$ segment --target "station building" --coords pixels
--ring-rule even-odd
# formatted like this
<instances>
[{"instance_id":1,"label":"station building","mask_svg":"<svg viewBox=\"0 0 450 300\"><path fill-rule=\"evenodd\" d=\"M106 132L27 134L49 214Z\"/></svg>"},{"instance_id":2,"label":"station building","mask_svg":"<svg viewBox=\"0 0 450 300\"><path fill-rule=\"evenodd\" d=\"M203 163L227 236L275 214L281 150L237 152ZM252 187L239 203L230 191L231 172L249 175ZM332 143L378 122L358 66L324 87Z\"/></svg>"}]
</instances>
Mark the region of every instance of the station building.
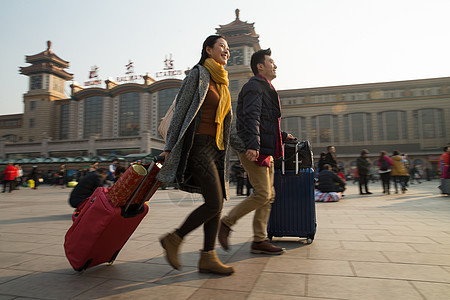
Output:
<instances>
[{"instance_id":1,"label":"station building","mask_svg":"<svg viewBox=\"0 0 450 300\"><path fill-rule=\"evenodd\" d=\"M72 81L73 75L65 71L70 64L56 55L49 44L45 51L26 57L27 66L19 68L22 75L29 76L29 88L23 97L24 113L0 116L0 157L3 161L27 158L118 156L133 154L157 154L164 148L164 141L156 130L181 85L180 79L168 79L156 81L150 76L143 76L143 83L130 82L121 84L112 80L106 80L103 87L84 87L72 82L70 98L64 94L64 83ZM437 173L439 156L443 146L450 142L450 77L400 81L282 90L278 90L282 107L282 129L303 140L310 140L316 157L330 145L334 145L341 165L347 172L354 168L356 159L363 148L369 149L371 158L375 160L381 150L385 150L390 154L395 150L408 154L410 163L420 165L422 170L428 169ZM261 48L253 23L241 21L236 9L236 19L230 23L216 28L217 33L225 36L229 44L231 56L227 66L229 74L233 110L235 109L238 94L241 88L252 75L250 64L251 55Z\"/></svg>"}]
</instances>

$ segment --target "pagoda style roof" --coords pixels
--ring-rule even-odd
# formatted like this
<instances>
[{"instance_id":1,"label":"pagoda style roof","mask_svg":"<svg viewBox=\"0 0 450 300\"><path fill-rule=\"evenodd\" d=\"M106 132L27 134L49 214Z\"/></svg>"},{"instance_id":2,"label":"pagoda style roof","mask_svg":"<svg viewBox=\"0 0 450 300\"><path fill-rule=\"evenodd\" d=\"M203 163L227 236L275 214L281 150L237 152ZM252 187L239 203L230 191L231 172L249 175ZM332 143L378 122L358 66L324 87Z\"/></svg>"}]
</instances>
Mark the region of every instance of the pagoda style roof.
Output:
<instances>
[{"instance_id":1,"label":"pagoda style roof","mask_svg":"<svg viewBox=\"0 0 450 300\"><path fill-rule=\"evenodd\" d=\"M64 70L69 67L69 62L62 59L55 54L53 52L51 48L51 41L47 41L47 49L44 51L34 55L26 56L26 62L31 64L31 66L24 67L20 67L20 73L24 75L31 75L41 73L51 73L61 77L66 80L72 80L73 74L69 73Z\"/></svg>"},{"instance_id":2,"label":"pagoda style roof","mask_svg":"<svg viewBox=\"0 0 450 300\"><path fill-rule=\"evenodd\" d=\"M243 22L239 18L239 14L240 10L236 8L236 19L230 23L225 25L218 25L221 27L216 28L217 34L223 35L227 40L230 47L237 47L245 45L254 47L256 51L260 49L259 40L259 35L255 33L254 23Z\"/></svg>"}]
</instances>

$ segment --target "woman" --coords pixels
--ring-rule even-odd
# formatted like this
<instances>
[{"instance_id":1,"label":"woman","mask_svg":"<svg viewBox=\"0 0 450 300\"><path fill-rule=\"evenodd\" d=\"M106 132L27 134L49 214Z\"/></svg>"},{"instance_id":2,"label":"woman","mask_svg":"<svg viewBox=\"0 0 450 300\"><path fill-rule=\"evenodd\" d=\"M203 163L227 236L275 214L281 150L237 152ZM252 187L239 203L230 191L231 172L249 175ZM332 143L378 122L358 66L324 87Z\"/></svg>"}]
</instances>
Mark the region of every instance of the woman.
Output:
<instances>
[{"instance_id":1,"label":"woman","mask_svg":"<svg viewBox=\"0 0 450 300\"><path fill-rule=\"evenodd\" d=\"M390 194L390 183L391 171L393 164L392 160L388 157L386 151L381 151L380 155L377 161L377 165L379 168L378 172L380 175L384 195L385 194Z\"/></svg>"},{"instance_id":2,"label":"woman","mask_svg":"<svg viewBox=\"0 0 450 300\"><path fill-rule=\"evenodd\" d=\"M335 153L336 151L334 146L331 145L327 147L327 151L328 151L325 157L324 164L328 164L330 165L332 169L336 174L339 173L339 168L337 158Z\"/></svg>"},{"instance_id":3,"label":"woman","mask_svg":"<svg viewBox=\"0 0 450 300\"><path fill-rule=\"evenodd\" d=\"M403 161L403 157L401 156L399 151L395 150L393 153L392 160L393 164L392 168L391 175L394 181L395 192L397 195L398 191L398 187L397 184L399 183L401 187L402 191L402 193L405 193L406 189L404 180L405 176L408 176L408 173L406 169Z\"/></svg>"},{"instance_id":4,"label":"woman","mask_svg":"<svg viewBox=\"0 0 450 300\"><path fill-rule=\"evenodd\" d=\"M223 264L219 261L214 248L224 198L228 197L228 168L226 162L231 124L231 100L228 88L228 75L224 68L229 57L229 49L226 41L222 36L214 35L208 37L204 42L200 61L189 73L183 81L176 99L176 103L173 117L167 132L165 150L161 155L165 157L165 162L157 177L161 182L175 182L183 190L202 193L205 202L191 213L180 227L160 238L160 242L166 253L166 258L173 268L180 269L181 265L178 258L178 251L184 237L202 224L204 231L204 243L199 262L199 271L228 275L234 272L234 268Z\"/></svg>"},{"instance_id":5,"label":"woman","mask_svg":"<svg viewBox=\"0 0 450 300\"><path fill-rule=\"evenodd\" d=\"M99 167L99 162L95 162L89 166L89 172L95 172Z\"/></svg>"}]
</instances>

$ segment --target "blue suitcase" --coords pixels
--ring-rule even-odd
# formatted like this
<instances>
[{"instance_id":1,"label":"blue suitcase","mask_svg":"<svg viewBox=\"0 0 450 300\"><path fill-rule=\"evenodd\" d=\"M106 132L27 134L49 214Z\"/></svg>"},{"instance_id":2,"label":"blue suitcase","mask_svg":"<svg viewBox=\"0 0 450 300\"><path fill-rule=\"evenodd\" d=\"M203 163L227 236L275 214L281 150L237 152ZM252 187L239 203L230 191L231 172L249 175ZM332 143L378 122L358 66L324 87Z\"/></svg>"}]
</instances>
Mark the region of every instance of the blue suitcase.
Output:
<instances>
[{"instance_id":1,"label":"blue suitcase","mask_svg":"<svg viewBox=\"0 0 450 300\"><path fill-rule=\"evenodd\" d=\"M313 242L316 231L315 196L314 195L314 170L311 168L306 168L300 169L296 166L294 170L285 170L284 161L281 170L275 170L274 179L274 184L276 195L271 211L268 226L268 236L270 240L273 237L293 237L306 238L308 244Z\"/></svg>"}]
</instances>

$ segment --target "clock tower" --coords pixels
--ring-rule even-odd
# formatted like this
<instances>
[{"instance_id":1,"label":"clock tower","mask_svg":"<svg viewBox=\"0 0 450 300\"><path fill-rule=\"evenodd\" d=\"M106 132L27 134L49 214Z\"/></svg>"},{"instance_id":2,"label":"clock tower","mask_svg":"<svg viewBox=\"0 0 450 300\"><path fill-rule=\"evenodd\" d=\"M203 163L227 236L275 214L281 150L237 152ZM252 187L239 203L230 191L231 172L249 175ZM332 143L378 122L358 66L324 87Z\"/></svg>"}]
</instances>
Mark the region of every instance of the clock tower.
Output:
<instances>
[{"instance_id":1,"label":"clock tower","mask_svg":"<svg viewBox=\"0 0 450 300\"><path fill-rule=\"evenodd\" d=\"M20 68L20 73L29 77L28 91L24 95L23 131L22 136L24 141L40 141L44 135L51 138L57 135L59 124L54 116L60 115L55 111L59 106L54 105L53 101L67 98L64 92L65 82L73 79L73 75L63 70L69 67L69 63L55 55L51 48L51 41L48 41L46 50L40 53L26 57L26 62L32 65Z\"/></svg>"},{"instance_id":2,"label":"clock tower","mask_svg":"<svg viewBox=\"0 0 450 300\"><path fill-rule=\"evenodd\" d=\"M259 42L259 35L255 34L254 23L243 22L239 18L240 9L236 9L236 19L232 22L226 25L219 25L220 27L216 29L218 34L224 36L226 39L230 48L230 56L226 68L229 74L229 79L230 83L229 87L232 100L232 105L235 110L237 102L238 95L242 87L253 74L250 64L250 60L253 53L261 49Z\"/></svg>"}]
</instances>

